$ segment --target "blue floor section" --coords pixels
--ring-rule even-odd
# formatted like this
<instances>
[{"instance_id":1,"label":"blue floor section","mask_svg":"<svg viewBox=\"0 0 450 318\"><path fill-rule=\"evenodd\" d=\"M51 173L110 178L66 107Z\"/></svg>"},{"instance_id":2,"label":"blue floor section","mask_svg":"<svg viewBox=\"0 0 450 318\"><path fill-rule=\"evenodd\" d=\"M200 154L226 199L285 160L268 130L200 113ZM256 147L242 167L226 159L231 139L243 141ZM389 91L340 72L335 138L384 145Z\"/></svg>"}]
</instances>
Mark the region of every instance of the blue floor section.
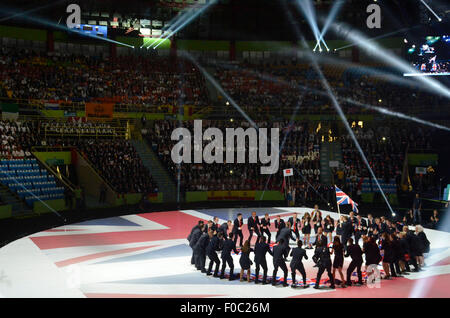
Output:
<instances>
[{"instance_id":1,"label":"blue floor section","mask_svg":"<svg viewBox=\"0 0 450 318\"><path fill-rule=\"evenodd\" d=\"M192 249L186 244L181 244L179 245L173 246L166 248L156 250L129 256L122 257L96 263L94 264L105 264L121 262L138 261L149 260L161 258L177 257L186 256L192 256Z\"/></svg>"},{"instance_id":2,"label":"blue floor section","mask_svg":"<svg viewBox=\"0 0 450 318\"><path fill-rule=\"evenodd\" d=\"M113 217L109 218L101 219L85 221L83 222L77 223L74 225L90 225L111 226L140 226L140 225L127 220L121 217Z\"/></svg>"}]
</instances>

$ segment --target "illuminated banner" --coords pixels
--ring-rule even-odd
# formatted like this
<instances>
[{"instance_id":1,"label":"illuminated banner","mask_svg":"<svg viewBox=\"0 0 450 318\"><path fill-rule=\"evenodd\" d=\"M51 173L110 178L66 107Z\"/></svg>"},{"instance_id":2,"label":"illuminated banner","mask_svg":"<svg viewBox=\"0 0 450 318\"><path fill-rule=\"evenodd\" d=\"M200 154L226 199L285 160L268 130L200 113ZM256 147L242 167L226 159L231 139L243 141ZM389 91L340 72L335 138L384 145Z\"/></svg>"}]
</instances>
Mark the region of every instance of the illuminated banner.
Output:
<instances>
[{"instance_id":1,"label":"illuminated banner","mask_svg":"<svg viewBox=\"0 0 450 318\"><path fill-rule=\"evenodd\" d=\"M208 200L254 200L255 198L255 191L208 191Z\"/></svg>"},{"instance_id":2,"label":"illuminated banner","mask_svg":"<svg viewBox=\"0 0 450 318\"><path fill-rule=\"evenodd\" d=\"M113 116L114 104L112 103L94 103L90 102L85 104L85 107L86 117L95 117L108 118L112 118Z\"/></svg>"}]
</instances>

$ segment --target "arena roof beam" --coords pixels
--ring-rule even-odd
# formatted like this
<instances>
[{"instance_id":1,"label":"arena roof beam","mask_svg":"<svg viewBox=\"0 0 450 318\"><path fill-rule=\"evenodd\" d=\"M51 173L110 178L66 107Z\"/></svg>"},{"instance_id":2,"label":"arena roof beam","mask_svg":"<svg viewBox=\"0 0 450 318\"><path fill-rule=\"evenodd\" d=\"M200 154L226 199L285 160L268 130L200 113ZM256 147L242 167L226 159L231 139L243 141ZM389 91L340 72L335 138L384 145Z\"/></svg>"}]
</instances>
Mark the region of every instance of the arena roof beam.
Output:
<instances>
[{"instance_id":1,"label":"arena roof beam","mask_svg":"<svg viewBox=\"0 0 450 318\"><path fill-rule=\"evenodd\" d=\"M412 67L406 62L387 51L375 43L368 42L366 37L360 32L352 29L344 23L333 23L332 26L334 32L357 43L358 46L375 57L391 65L403 73L420 73ZM450 99L450 90L439 82L429 77L417 76L416 78L429 87L437 94L444 96L448 99Z\"/></svg>"}]
</instances>

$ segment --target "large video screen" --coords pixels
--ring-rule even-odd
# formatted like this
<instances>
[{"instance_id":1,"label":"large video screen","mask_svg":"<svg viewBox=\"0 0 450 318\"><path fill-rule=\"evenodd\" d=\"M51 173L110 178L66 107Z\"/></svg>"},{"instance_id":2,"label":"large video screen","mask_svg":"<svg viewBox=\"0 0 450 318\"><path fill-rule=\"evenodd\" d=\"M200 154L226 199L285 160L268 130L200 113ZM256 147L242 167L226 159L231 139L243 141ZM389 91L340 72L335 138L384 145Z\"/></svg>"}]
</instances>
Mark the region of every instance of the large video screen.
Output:
<instances>
[{"instance_id":1,"label":"large video screen","mask_svg":"<svg viewBox=\"0 0 450 318\"><path fill-rule=\"evenodd\" d=\"M441 36L428 36L418 43L410 43L408 46L407 56L413 67L423 75L435 76L450 75L450 70L449 66L450 62L450 35L443 35ZM408 73L404 76L419 76L415 73Z\"/></svg>"}]
</instances>

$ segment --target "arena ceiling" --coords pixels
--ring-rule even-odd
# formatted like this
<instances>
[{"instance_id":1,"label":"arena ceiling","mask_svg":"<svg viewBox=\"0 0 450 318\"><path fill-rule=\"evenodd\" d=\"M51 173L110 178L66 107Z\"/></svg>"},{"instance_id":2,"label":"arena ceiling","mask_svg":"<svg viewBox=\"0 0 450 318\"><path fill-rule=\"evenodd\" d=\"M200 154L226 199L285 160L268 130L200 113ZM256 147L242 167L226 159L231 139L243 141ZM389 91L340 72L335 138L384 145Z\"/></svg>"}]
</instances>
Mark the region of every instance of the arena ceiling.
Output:
<instances>
[{"instance_id":1,"label":"arena ceiling","mask_svg":"<svg viewBox=\"0 0 450 318\"><path fill-rule=\"evenodd\" d=\"M284 1L294 14L295 19L307 39L313 38L306 20L300 13L295 11L295 0L218 0L217 4L210 7L207 11L181 31L176 34L178 38L192 39L243 40L273 40L294 41L296 37L292 30L292 25L287 22ZM66 8L70 3L76 3L82 8L82 23L89 24L89 21L103 22L111 26L114 20L117 24L114 32L118 33L131 27L137 29L140 19L146 19L164 22L170 20L191 3L207 3L212 0L77 0L44 0L40 1L22 0L2 1L0 8L0 24L35 26L35 22L27 20L26 16L18 14L12 19L10 8L15 12L21 12L48 19L57 23L63 23L67 17ZM365 25L368 14L365 9L375 0L346 0L337 20L345 22L356 28L361 29L370 37L421 24L426 28L431 28L429 21L423 15L423 8L418 0L385 0L376 2L382 7L383 28L368 30ZM313 0L317 15L327 15L334 0ZM439 11L440 0L426 0L434 1L434 5ZM330 33L329 37L337 37ZM439 12L444 15L449 12ZM431 34L437 32L427 32Z\"/></svg>"}]
</instances>

